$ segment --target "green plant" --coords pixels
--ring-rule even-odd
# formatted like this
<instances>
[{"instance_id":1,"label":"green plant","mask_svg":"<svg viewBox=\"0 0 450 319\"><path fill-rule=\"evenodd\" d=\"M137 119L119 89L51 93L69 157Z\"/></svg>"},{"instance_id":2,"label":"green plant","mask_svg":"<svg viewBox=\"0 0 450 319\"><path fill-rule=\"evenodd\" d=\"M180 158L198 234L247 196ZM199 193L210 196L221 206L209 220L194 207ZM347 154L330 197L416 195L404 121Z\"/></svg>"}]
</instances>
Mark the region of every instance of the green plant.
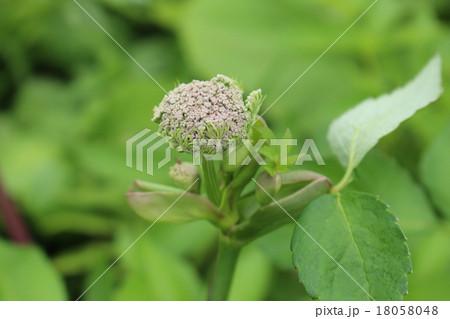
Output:
<instances>
[{"instance_id":1,"label":"green plant","mask_svg":"<svg viewBox=\"0 0 450 319\"><path fill-rule=\"evenodd\" d=\"M292 221L297 224L291 240L293 263L310 297L325 300L401 300L407 292L407 275L412 269L406 238L381 197L346 189L351 182L355 169L365 156L377 143L379 139L391 132L418 110L437 100L441 93L441 61L438 55L407 85L381 97L364 101L334 121L330 126L328 137L331 148L346 170L340 182L333 186L328 177L310 171L298 169L293 165L297 157L289 156L289 147L271 145L266 141L275 137L264 121L255 117L263 99L260 91L254 91L244 104L241 88L232 80L219 75L220 90L216 88L217 77L210 82L195 81L181 86L168 94L156 111L155 117L160 123L160 130L178 150L193 152L196 135L204 139L218 139L221 147L229 150L218 165L208 157L214 148L209 143L199 146L201 157L201 175L191 165L179 163L171 170L171 175L184 189L136 180L127 195L130 204L139 215L151 221L157 220L175 223L181 223L202 219L208 220L220 229L217 259L214 274L210 285L209 300L226 300L240 249L251 241ZM244 145L245 138L255 144L261 140L265 141L258 150L265 165L248 156L248 150ZM224 102L212 102L211 113L202 113L206 108L203 102L219 92L226 101L232 101L223 108ZM214 112L226 113L224 120L213 122ZM238 137L238 142L232 150L229 140ZM199 184L201 179L206 196L201 194ZM289 139L291 134L287 131L284 138ZM160 216L168 206L171 210ZM236 160L230 165L231 155Z\"/></svg>"}]
</instances>

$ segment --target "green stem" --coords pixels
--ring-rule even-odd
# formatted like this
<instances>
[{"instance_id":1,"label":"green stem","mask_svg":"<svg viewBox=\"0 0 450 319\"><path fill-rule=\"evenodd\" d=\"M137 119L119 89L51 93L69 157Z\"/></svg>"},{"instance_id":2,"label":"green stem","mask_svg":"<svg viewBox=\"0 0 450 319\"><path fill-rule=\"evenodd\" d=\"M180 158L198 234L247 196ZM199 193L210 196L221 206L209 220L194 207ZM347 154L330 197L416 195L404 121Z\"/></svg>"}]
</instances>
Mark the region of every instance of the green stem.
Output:
<instances>
[{"instance_id":1,"label":"green stem","mask_svg":"<svg viewBox=\"0 0 450 319\"><path fill-rule=\"evenodd\" d=\"M209 161L202 157L201 162L203 174L203 181L205 185L206 191L208 197L215 205L219 205L221 200L221 194L219 184L217 180L217 176L214 161Z\"/></svg>"},{"instance_id":2,"label":"green stem","mask_svg":"<svg viewBox=\"0 0 450 319\"><path fill-rule=\"evenodd\" d=\"M229 290L231 285L236 264L239 254L240 250L240 246L233 245L227 237L221 235L219 242L219 248L214 272L208 295L208 300L219 301L223 301L228 299Z\"/></svg>"},{"instance_id":3,"label":"green stem","mask_svg":"<svg viewBox=\"0 0 450 319\"><path fill-rule=\"evenodd\" d=\"M345 174L338 184L331 188L330 193L336 194L342 190L344 188L351 182L353 178L352 177L353 169L350 165L346 170Z\"/></svg>"},{"instance_id":4,"label":"green stem","mask_svg":"<svg viewBox=\"0 0 450 319\"><path fill-rule=\"evenodd\" d=\"M239 170L235 172L232 180L225 188L222 193L222 197L220 207L219 205L220 210L235 218L235 222L239 217L238 204L240 197L242 191L252 178L258 170L259 166L256 161L252 161L251 163L245 166L242 166Z\"/></svg>"}]
</instances>

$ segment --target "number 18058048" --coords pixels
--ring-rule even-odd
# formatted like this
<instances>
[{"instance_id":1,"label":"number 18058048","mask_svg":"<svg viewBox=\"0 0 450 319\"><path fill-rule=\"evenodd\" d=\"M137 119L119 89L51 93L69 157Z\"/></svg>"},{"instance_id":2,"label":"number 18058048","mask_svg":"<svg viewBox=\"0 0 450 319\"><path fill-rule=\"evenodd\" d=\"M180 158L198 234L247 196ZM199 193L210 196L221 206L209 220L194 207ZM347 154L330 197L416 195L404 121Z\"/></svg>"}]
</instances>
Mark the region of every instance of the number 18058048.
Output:
<instances>
[{"instance_id":1,"label":"number 18058048","mask_svg":"<svg viewBox=\"0 0 450 319\"><path fill-rule=\"evenodd\" d=\"M400 316L407 315L438 315L438 307L436 306L431 306L433 307L427 306L424 307L420 306L377 306L377 315L402 315Z\"/></svg>"}]
</instances>

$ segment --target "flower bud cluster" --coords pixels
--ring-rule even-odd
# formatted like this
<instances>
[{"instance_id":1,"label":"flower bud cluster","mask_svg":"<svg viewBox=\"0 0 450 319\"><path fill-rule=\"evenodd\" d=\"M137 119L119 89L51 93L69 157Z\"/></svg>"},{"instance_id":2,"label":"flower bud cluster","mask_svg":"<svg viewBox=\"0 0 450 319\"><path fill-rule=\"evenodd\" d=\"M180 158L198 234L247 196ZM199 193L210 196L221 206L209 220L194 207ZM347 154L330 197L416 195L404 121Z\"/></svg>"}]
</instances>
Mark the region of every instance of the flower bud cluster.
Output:
<instances>
[{"instance_id":1,"label":"flower bud cluster","mask_svg":"<svg viewBox=\"0 0 450 319\"><path fill-rule=\"evenodd\" d=\"M233 139L238 141L246 138L251 124L252 114L243 99L243 91L235 81L223 75L218 75L209 81L201 81L195 80L187 84L182 84L167 94L159 105L155 107L153 121L159 124L159 133L168 138L172 145L180 151L192 152L195 141L203 147L202 152L211 153L216 152L217 144L203 142L210 140L218 140L222 149L227 149L229 139Z\"/></svg>"}]
</instances>

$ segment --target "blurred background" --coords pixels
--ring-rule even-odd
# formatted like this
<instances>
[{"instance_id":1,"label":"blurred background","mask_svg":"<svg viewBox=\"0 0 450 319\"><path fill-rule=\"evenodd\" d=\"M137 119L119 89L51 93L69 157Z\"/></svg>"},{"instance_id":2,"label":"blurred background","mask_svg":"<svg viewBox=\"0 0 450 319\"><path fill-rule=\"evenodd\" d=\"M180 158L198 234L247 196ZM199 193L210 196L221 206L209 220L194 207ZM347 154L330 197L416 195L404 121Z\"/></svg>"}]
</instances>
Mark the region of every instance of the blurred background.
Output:
<instances>
[{"instance_id":1,"label":"blurred background","mask_svg":"<svg viewBox=\"0 0 450 319\"><path fill-rule=\"evenodd\" d=\"M167 167L151 177L125 166L125 141L144 128L157 129L151 121L153 106L159 103L165 93L71 0L0 0L0 300L74 300L149 226L148 222L137 217L127 205L124 194L135 178L168 183ZM445 93L439 101L421 111L386 138L362 162L352 187L379 195L391 208L409 240L414 272L410 277L408 300L450 300L450 81L450 2L446 0L380 0L264 117L278 135L288 127L297 139L314 138L327 164L323 167L309 164L305 167L328 175L336 182L344 172L331 155L325 137L330 121L367 97L380 95L406 83L438 52L442 55ZM174 88L177 81L206 80L219 73L242 80L246 93L260 87L267 96L263 109L269 105L371 4L372 0L78 0L89 12L167 90ZM157 224L83 296L83 300L204 300L215 256L217 231L205 221L183 225ZM290 237L294 226L288 225L252 243L243 250L232 287L230 300L309 300L291 264Z\"/></svg>"}]
</instances>

